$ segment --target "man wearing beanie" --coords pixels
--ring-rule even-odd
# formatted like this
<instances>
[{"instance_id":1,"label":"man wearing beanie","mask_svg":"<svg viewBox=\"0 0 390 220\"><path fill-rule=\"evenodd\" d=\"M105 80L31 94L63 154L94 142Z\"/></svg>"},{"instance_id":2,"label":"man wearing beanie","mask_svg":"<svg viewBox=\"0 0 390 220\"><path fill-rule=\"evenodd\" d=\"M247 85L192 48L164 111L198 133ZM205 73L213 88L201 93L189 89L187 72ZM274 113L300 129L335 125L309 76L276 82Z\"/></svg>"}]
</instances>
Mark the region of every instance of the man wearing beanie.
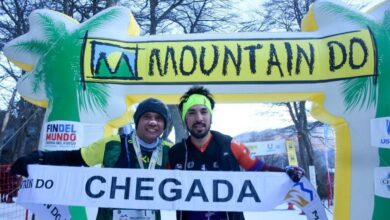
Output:
<instances>
[{"instance_id":1,"label":"man wearing beanie","mask_svg":"<svg viewBox=\"0 0 390 220\"><path fill-rule=\"evenodd\" d=\"M17 159L11 168L11 172L28 177L27 164L34 164L64 165L73 166L93 166L99 164L103 167L118 168L158 169L164 169L168 168L168 156L169 144L160 138L170 118L167 106L159 100L153 98L149 98L139 103L133 117L136 129L129 134L119 135L114 135L100 140L90 145L77 150L69 151L58 151L48 152L36 151L26 156ZM139 219L146 216L145 219L158 220L162 218L159 210L128 210L108 208L99 208L97 218L102 220L119 219L119 214L126 214L131 219Z\"/></svg>"},{"instance_id":2,"label":"man wearing beanie","mask_svg":"<svg viewBox=\"0 0 390 220\"><path fill-rule=\"evenodd\" d=\"M237 142L231 137L216 131L210 130L215 102L211 93L205 87L195 86L191 88L181 97L179 107L182 114L182 118L190 134L188 138L179 143L175 144L169 151L170 165L171 169L213 171L239 171L242 169L250 171L259 171L286 172L294 182L299 182L300 178L304 175L303 169L296 167L288 167L285 169L270 166L258 159L250 157L250 152L244 145ZM202 211L177 211L177 220L243 220L244 216L242 212L203 211Z\"/></svg>"}]
</instances>

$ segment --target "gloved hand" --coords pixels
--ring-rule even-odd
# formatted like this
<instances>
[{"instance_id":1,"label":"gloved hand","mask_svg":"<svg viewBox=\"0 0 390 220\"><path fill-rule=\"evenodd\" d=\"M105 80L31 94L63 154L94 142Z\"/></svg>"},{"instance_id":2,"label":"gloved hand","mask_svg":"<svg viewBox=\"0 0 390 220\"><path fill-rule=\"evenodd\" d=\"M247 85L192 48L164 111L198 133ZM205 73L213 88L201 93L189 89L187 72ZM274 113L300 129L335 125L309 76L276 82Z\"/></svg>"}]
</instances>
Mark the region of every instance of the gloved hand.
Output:
<instances>
[{"instance_id":1,"label":"gloved hand","mask_svg":"<svg viewBox=\"0 0 390 220\"><path fill-rule=\"evenodd\" d=\"M290 177L293 182L299 182L301 178L305 175L305 173L304 169L301 168L297 166L287 166L285 169L285 171L289 177Z\"/></svg>"},{"instance_id":2,"label":"gloved hand","mask_svg":"<svg viewBox=\"0 0 390 220\"><path fill-rule=\"evenodd\" d=\"M28 177L27 165L32 164L37 164L42 163L44 159L44 155L42 151L35 151L27 155L19 158L12 164L11 169L11 174L15 175L16 174Z\"/></svg>"}]
</instances>

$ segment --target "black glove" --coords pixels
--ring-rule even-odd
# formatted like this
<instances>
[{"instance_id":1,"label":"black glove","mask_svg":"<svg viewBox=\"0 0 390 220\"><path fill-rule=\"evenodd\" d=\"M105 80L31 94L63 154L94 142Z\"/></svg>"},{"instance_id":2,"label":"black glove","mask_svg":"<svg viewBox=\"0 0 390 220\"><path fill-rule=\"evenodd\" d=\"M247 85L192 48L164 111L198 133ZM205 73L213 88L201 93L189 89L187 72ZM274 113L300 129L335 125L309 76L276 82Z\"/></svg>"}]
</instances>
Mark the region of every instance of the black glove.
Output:
<instances>
[{"instance_id":1,"label":"black glove","mask_svg":"<svg viewBox=\"0 0 390 220\"><path fill-rule=\"evenodd\" d=\"M305 175L305 170L297 166L287 166L285 169L285 171L292 181L297 183L298 182L299 182L301 178Z\"/></svg>"},{"instance_id":2,"label":"black glove","mask_svg":"<svg viewBox=\"0 0 390 220\"><path fill-rule=\"evenodd\" d=\"M44 159L44 155L42 151L35 151L27 155L19 158L12 164L11 169L11 174L15 175L16 174L28 177L27 165L32 164L37 164L42 163Z\"/></svg>"}]
</instances>

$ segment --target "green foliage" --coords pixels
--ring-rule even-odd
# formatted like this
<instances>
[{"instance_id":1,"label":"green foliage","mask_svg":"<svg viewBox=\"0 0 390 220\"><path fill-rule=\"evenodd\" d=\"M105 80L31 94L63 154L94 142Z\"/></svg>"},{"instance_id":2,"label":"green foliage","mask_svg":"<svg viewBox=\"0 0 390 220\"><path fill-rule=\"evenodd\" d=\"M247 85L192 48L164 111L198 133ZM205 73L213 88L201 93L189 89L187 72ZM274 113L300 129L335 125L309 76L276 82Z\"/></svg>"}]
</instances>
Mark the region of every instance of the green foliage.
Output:
<instances>
[{"instance_id":1,"label":"green foliage","mask_svg":"<svg viewBox=\"0 0 390 220\"><path fill-rule=\"evenodd\" d=\"M362 109L365 108L369 108L376 104L377 96L377 84L374 82L377 78L369 78L365 77L363 78L358 78L347 80L343 82L343 89L344 101L346 105L346 111L350 111L356 108ZM352 21L360 25L366 26L372 30L372 33L379 33L383 27L372 20L361 14L357 11L347 8L331 2L326 2L322 8L328 16L339 16L341 15L347 19L347 20Z\"/></svg>"},{"instance_id":2,"label":"green foliage","mask_svg":"<svg viewBox=\"0 0 390 220\"><path fill-rule=\"evenodd\" d=\"M376 104L376 95L377 97L376 88L373 78L363 77L365 78L358 78L347 80L343 82L343 87L344 101L346 105L346 111L350 111L357 107L361 109L365 108L369 108Z\"/></svg>"},{"instance_id":3,"label":"green foliage","mask_svg":"<svg viewBox=\"0 0 390 220\"><path fill-rule=\"evenodd\" d=\"M107 85L103 84L91 83L87 83L86 86L85 90L80 85L78 88L78 95L79 93L80 97L78 100L78 102L80 109L87 111L85 112L89 112L92 110L98 110L103 112L106 113L105 109L108 104L107 101L107 97L109 97L109 95L107 91Z\"/></svg>"},{"instance_id":4,"label":"green foliage","mask_svg":"<svg viewBox=\"0 0 390 220\"><path fill-rule=\"evenodd\" d=\"M48 16L42 14L38 14L40 18L40 25L42 26L47 42L55 42L62 37L63 34L67 32L66 31L65 24L61 22L56 22L51 18Z\"/></svg>"},{"instance_id":5,"label":"green foliage","mask_svg":"<svg viewBox=\"0 0 390 220\"><path fill-rule=\"evenodd\" d=\"M45 54L52 44L51 44L48 42L40 41L33 39L34 40L20 42L14 45L14 48L21 51L29 51L30 53L34 53L40 55L41 55Z\"/></svg>"}]
</instances>

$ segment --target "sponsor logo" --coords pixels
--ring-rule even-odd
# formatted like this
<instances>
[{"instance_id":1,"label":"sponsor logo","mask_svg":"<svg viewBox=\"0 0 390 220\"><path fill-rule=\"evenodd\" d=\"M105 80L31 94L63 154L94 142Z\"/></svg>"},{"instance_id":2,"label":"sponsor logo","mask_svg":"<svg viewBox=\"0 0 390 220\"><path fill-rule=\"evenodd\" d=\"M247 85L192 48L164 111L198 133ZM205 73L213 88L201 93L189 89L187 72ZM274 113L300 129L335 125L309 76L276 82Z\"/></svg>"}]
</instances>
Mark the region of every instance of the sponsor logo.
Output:
<instances>
[{"instance_id":1,"label":"sponsor logo","mask_svg":"<svg viewBox=\"0 0 390 220\"><path fill-rule=\"evenodd\" d=\"M390 139L388 138L381 138L380 141L381 144L386 145L390 145ZM385 124L386 128L386 131L387 135L390 135L390 120L386 120L386 126Z\"/></svg>"},{"instance_id":2,"label":"sponsor logo","mask_svg":"<svg viewBox=\"0 0 390 220\"><path fill-rule=\"evenodd\" d=\"M389 173L386 178L382 178L380 181L381 184L386 186L389 191L390 191L390 173Z\"/></svg>"},{"instance_id":3,"label":"sponsor logo","mask_svg":"<svg viewBox=\"0 0 390 220\"><path fill-rule=\"evenodd\" d=\"M134 47L125 47L118 45L107 43L108 42L91 41L92 54L91 63L91 69L92 77L90 78L103 80L106 79L133 80L140 80L143 78L138 76L136 65L136 58L140 48Z\"/></svg>"},{"instance_id":4,"label":"sponsor logo","mask_svg":"<svg viewBox=\"0 0 390 220\"><path fill-rule=\"evenodd\" d=\"M76 123L54 122L50 122L45 125L46 127L44 136L45 138L45 143L46 147L53 146L67 146L73 148L80 142L80 134L81 130L80 126Z\"/></svg>"},{"instance_id":5,"label":"sponsor logo","mask_svg":"<svg viewBox=\"0 0 390 220\"><path fill-rule=\"evenodd\" d=\"M386 120L386 122L387 134L390 135L390 120Z\"/></svg>"},{"instance_id":6,"label":"sponsor logo","mask_svg":"<svg viewBox=\"0 0 390 220\"><path fill-rule=\"evenodd\" d=\"M287 200L296 204L300 206L300 207L304 207L309 203L305 198L298 194L301 193L297 190L293 189L291 191L290 189L285 197L285 200Z\"/></svg>"},{"instance_id":7,"label":"sponsor logo","mask_svg":"<svg viewBox=\"0 0 390 220\"><path fill-rule=\"evenodd\" d=\"M390 178L385 178L381 180L381 183L385 185L390 185Z\"/></svg>"},{"instance_id":8,"label":"sponsor logo","mask_svg":"<svg viewBox=\"0 0 390 220\"><path fill-rule=\"evenodd\" d=\"M385 138L381 138L381 141L380 139L381 144L385 144L386 145L390 144L390 139Z\"/></svg>"}]
</instances>

